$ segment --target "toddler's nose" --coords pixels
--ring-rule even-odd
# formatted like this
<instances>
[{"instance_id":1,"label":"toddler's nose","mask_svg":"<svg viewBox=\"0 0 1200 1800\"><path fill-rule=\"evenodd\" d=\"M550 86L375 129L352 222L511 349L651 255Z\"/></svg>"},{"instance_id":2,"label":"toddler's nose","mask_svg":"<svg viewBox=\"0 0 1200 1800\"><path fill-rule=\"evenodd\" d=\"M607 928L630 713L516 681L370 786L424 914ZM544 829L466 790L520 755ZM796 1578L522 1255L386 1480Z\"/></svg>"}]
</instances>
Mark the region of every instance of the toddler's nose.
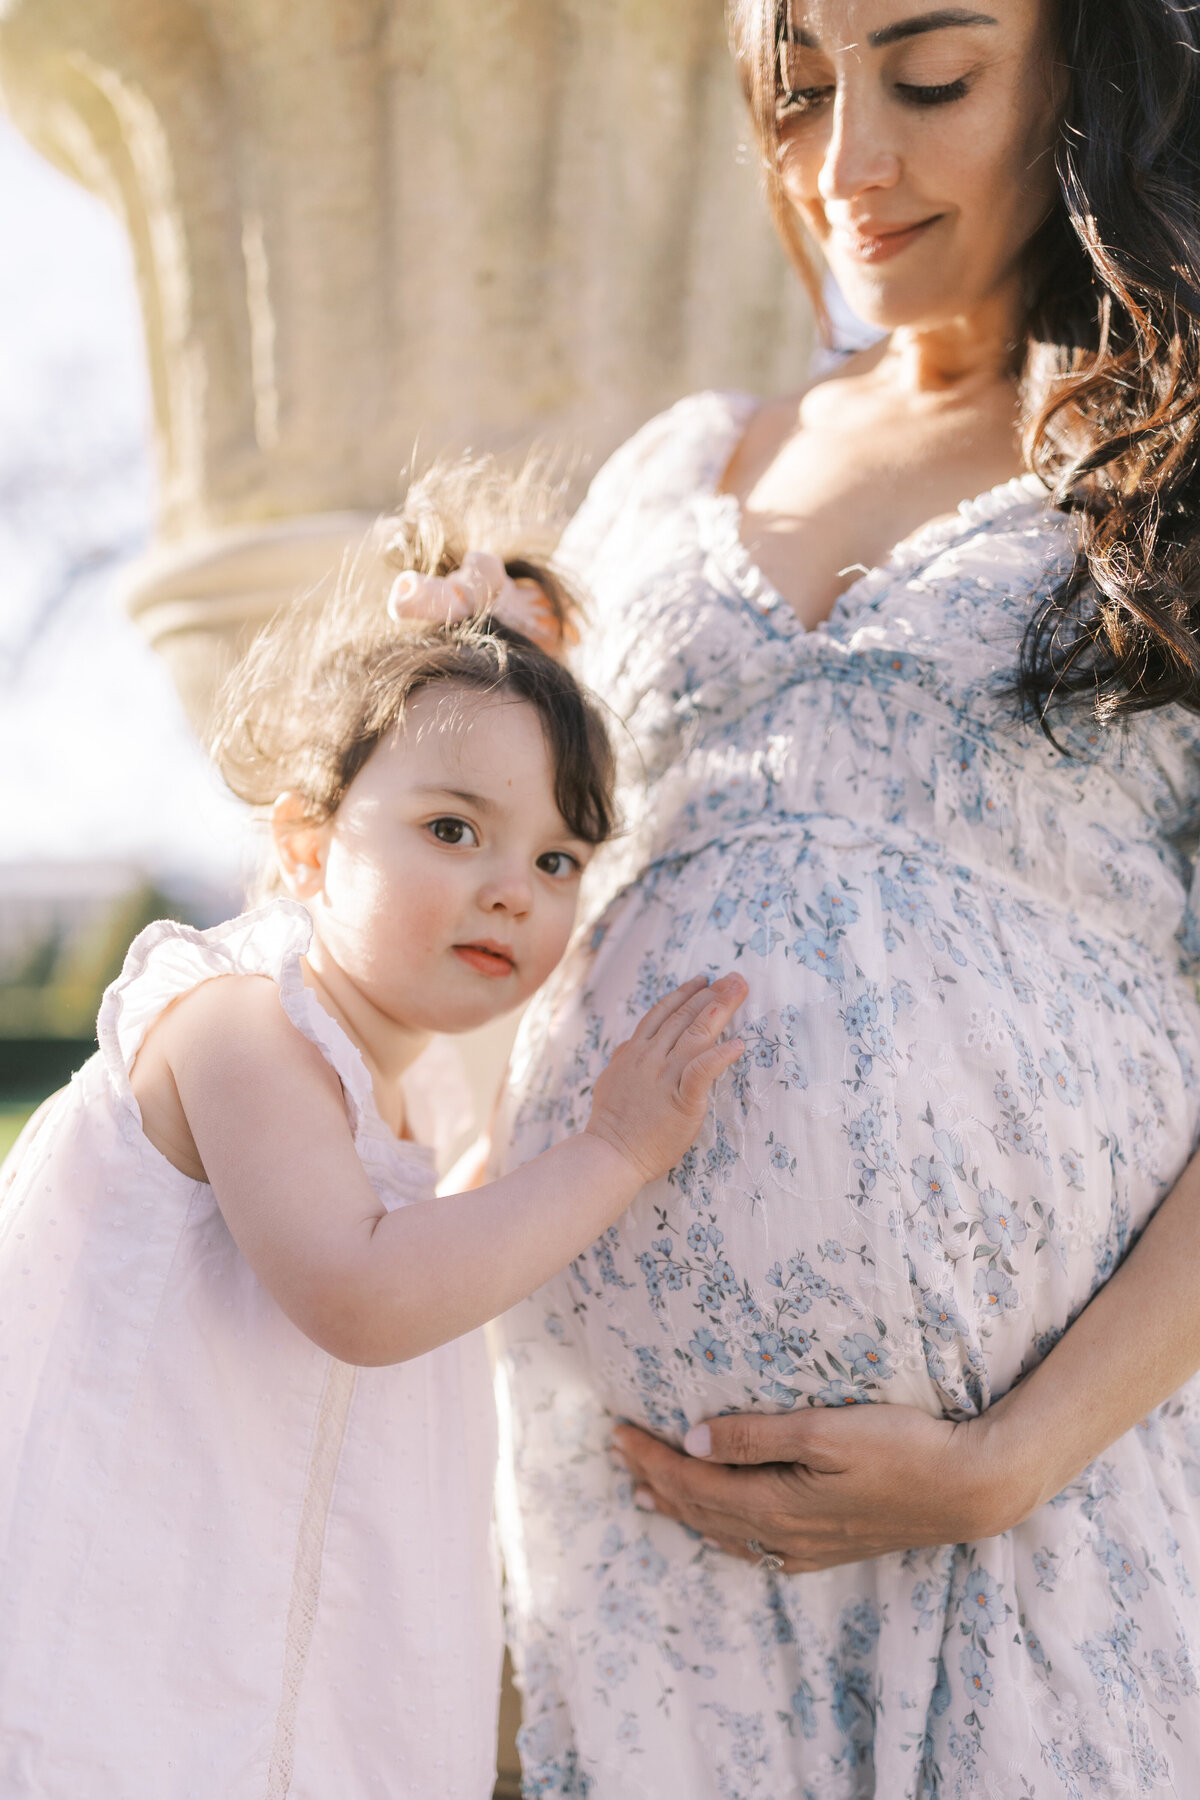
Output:
<instances>
[{"instance_id":1,"label":"toddler's nose","mask_svg":"<svg viewBox=\"0 0 1200 1800\"><path fill-rule=\"evenodd\" d=\"M519 916L529 911L532 900L532 887L526 875L515 871L510 874L498 877L486 884L480 895L480 900L483 910Z\"/></svg>"}]
</instances>

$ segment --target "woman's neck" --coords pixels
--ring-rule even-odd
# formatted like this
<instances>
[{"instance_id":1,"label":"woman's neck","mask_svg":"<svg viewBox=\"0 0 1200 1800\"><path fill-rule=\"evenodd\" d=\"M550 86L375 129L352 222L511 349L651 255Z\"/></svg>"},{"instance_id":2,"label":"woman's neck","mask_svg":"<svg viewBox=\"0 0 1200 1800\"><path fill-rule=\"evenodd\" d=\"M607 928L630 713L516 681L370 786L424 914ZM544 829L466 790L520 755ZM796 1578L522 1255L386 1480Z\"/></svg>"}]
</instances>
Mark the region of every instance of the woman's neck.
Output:
<instances>
[{"instance_id":1,"label":"woman's neck","mask_svg":"<svg viewBox=\"0 0 1200 1800\"><path fill-rule=\"evenodd\" d=\"M1012 386L1014 346L1019 334L1018 294L1005 288L968 314L927 327L901 327L892 333L877 369L880 376L914 394L951 397L960 402L997 383Z\"/></svg>"}]
</instances>

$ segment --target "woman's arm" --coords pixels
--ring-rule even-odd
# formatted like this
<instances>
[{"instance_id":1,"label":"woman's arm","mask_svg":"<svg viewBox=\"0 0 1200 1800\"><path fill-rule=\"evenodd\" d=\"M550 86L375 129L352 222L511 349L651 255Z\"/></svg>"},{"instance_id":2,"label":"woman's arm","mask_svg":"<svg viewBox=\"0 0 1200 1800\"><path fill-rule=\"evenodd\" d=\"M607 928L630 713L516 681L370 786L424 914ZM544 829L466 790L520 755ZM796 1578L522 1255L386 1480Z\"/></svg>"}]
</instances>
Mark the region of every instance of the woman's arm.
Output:
<instances>
[{"instance_id":1,"label":"woman's arm","mask_svg":"<svg viewBox=\"0 0 1200 1800\"><path fill-rule=\"evenodd\" d=\"M641 1501L691 1526L733 1554L753 1558L749 1538L783 1555L788 1572L821 1568L918 1546L983 1539L1013 1527L1064 1488L1104 1450L1161 1404L1200 1368L1200 1159L1197 1155L1158 1209L1129 1255L1040 1365L978 1419L957 1425L899 1405L810 1410L784 1415L733 1415L692 1429L684 1456L628 1425L617 1429L614 1442L639 1484Z\"/></svg>"}]
</instances>

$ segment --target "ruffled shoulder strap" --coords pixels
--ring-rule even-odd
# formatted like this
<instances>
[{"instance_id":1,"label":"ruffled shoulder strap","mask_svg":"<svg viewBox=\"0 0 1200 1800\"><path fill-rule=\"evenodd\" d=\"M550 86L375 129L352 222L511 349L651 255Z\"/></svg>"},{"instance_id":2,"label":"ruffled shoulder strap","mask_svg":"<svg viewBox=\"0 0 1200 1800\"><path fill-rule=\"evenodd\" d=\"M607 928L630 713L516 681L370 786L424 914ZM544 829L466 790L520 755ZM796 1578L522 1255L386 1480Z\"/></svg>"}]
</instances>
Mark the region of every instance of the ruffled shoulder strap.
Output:
<instances>
[{"instance_id":1,"label":"ruffled shoulder strap","mask_svg":"<svg viewBox=\"0 0 1200 1800\"><path fill-rule=\"evenodd\" d=\"M759 402L754 396L743 392L708 390L686 397L645 424L612 455L595 476L583 502L561 538L556 559L586 587L607 539L618 535L623 553L640 530L649 527L655 515L713 490Z\"/></svg>"},{"instance_id":2,"label":"ruffled shoulder strap","mask_svg":"<svg viewBox=\"0 0 1200 1800\"><path fill-rule=\"evenodd\" d=\"M165 919L145 928L130 946L119 978L104 992L97 1029L100 1052L116 1094L141 1125L130 1084L130 1070L152 1022L177 998L211 978L232 974L254 974L275 980L286 1015L335 1069L345 1093L351 1127L357 1136L361 1122L374 1111L370 1078L360 1053L304 983L301 961L311 942L312 922L307 910L295 900L281 898L206 931Z\"/></svg>"}]
</instances>

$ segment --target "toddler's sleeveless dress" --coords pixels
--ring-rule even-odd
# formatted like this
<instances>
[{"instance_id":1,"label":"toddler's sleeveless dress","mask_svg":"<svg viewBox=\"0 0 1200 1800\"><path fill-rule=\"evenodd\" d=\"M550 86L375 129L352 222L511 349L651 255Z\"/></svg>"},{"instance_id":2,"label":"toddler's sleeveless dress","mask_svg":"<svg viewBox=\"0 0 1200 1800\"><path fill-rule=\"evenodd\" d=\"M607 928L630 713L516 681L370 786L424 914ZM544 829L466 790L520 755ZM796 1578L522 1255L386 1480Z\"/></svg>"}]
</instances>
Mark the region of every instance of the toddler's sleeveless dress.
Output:
<instances>
[{"instance_id":1,"label":"toddler's sleeveless dress","mask_svg":"<svg viewBox=\"0 0 1200 1800\"><path fill-rule=\"evenodd\" d=\"M1111 1271L1191 1154L1200 1121L1200 1027L1189 881L1200 808L1200 721L1171 709L1104 735L1082 720L1064 730L1071 758L1021 723L1006 692L1030 609L1069 559L1068 528L1033 477L999 486L911 539L843 594L825 625L806 633L739 543L737 503L715 488L755 403L742 395L695 396L647 427L602 471L565 544L594 597L579 672L629 725L624 790L634 830L594 865L590 943L533 1002L514 1060L509 1162L524 1161L585 1122L594 1076L648 1003L693 972L740 969L751 989L738 1021L747 1055L721 1084L697 1145L577 1262L505 1319L506 1567L525 1696L527 1793L609 1800L1046 1800L1200 1793L1200 1396L1194 1382L1006 1537L780 1579L709 1550L670 1519L640 1514L607 1447L613 1417L626 1416L677 1445L688 1424L721 1411L895 1401L959 1419L976 1414L1035 1363Z\"/></svg>"},{"instance_id":2,"label":"toddler's sleeveless dress","mask_svg":"<svg viewBox=\"0 0 1200 1800\"><path fill-rule=\"evenodd\" d=\"M13 1151L0 1204L0 1793L7 1800L488 1800L493 1783L500 1624L490 1531L495 1429L488 1358L478 1332L400 1366L356 1369L327 1356L287 1319L238 1253L209 1187L178 1172L144 1137L128 1074L149 1024L174 998L214 975L250 973L275 979L286 1014L338 1072L358 1152L374 1189L389 1210L433 1195L432 1151L394 1138L378 1116L363 1059L301 980L312 925L304 908L284 899L205 933L163 922L139 935L99 1014L99 1049Z\"/></svg>"}]
</instances>

